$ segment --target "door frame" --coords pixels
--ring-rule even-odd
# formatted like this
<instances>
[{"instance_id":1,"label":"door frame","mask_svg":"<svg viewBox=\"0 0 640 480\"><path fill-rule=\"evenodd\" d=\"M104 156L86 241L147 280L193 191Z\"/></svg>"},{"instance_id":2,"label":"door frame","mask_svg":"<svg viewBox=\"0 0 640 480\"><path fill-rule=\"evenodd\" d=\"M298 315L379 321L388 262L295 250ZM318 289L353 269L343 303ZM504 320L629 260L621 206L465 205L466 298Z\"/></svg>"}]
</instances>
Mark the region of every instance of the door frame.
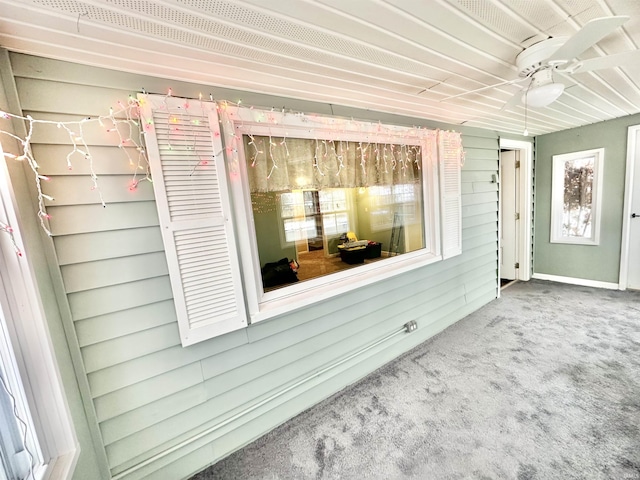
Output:
<instances>
[{"instance_id":1,"label":"door frame","mask_svg":"<svg viewBox=\"0 0 640 480\"><path fill-rule=\"evenodd\" d=\"M519 240L516 255L519 260L520 266L517 272L517 280L526 281L531 279L532 265L532 218L533 150L533 141L516 140L499 138L499 150L518 150L520 154L520 169L517 180L517 185L519 196L518 208L520 215L520 223L517 233ZM501 238L498 238L498 252L501 252ZM501 197L500 193L499 198L499 213L502 209ZM500 277L500 258L498 264L498 280ZM499 224L498 236L500 237L501 222L498 218ZM501 190L501 178L499 184Z\"/></svg>"},{"instance_id":2,"label":"door frame","mask_svg":"<svg viewBox=\"0 0 640 480\"><path fill-rule=\"evenodd\" d=\"M628 278L628 263L630 239L630 224L631 208L633 197L633 185L635 170L635 164L634 159L640 152L636 152L636 146L638 138L640 134L640 125L633 125L628 127L626 165L624 198L623 217L621 244L620 268L618 288L626 291Z\"/></svg>"}]
</instances>

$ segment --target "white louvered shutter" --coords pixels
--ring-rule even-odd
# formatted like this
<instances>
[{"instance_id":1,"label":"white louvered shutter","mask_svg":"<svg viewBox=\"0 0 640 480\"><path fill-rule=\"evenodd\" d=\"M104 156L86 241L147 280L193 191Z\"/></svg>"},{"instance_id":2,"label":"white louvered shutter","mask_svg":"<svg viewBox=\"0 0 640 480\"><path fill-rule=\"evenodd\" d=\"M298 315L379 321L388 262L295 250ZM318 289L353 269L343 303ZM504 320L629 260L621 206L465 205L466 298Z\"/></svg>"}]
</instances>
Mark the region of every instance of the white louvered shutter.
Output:
<instances>
[{"instance_id":1,"label":"white louvered shutter","mask_svg":"<svg viewBox=\"0 0 640 480\"><path fill-rule=\"evenodd\" d=\"M442 248L443 260L462 253L461 184L462 147L459 133L440 131L438 135L438 145L440 169L442 241Z\"/></svg>"},{"instance_id":2,"label":"white louvered shutter","mask_svg":"<svg viewBox=\"0 0 640 480\"><path fill-rule=\"evenodd\" d=\"M230 205L223 149L215 103L153 95L140 95L147 150L176 309L182 345L186 346L247 326L247 320L238 255Z\"/></svg>"}]
</instances>

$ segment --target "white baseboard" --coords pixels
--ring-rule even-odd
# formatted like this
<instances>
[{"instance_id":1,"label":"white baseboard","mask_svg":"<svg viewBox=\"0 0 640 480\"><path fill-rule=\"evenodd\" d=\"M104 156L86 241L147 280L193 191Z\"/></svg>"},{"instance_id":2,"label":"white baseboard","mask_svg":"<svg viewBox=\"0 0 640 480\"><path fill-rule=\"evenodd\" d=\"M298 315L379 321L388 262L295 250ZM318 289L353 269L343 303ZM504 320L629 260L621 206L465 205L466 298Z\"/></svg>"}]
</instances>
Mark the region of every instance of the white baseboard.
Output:
<instances>
[{"instance_id":1,"label":"white baseboard","mask_svg":"<svg viewBox=\"0 0 640 480\"><path fill-rule=\"evenodd\" d=\"M619 289L619 284L579 278L552 275L534 272L532 276L533 279L538 279L583 286L607 289L612 289L616 290Z\"/></svg>"}]
</instances>

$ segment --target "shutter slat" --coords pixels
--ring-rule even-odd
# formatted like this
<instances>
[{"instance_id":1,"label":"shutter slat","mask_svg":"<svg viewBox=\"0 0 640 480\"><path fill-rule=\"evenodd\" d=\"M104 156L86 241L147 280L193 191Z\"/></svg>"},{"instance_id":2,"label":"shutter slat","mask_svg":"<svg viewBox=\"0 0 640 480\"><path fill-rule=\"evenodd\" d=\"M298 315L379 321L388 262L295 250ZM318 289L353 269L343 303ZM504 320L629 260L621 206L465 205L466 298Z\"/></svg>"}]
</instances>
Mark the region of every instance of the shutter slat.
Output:
<instances>
[{"instance_id":1,"label":"shutter slat","mask_svg":"<svg viewBox=\"0 0 640 480\"><path fill-rule=\"evenodd\" d=\"M442 242L443 259L449 258L462 253L462 229L461 220L462 216L461 185L462 146L460 134L456 132L450 132L438 131L438 151L440 167Z\"/></svg>"},{"instance_id":2,"label":"shutter slat","mask_svg":"<svg viewBox=\"0 0 640 480\"><path fill-rule=\"evenodd\" d=\"M228 300L224 298L217 302L212 302L208 308L195 308L189 307L188 312L190 316L190 322L197 321L202 322L208 318L214 317L225 314L235 314L235 302L231 299Z\"/></svg>"},{"instance_id":3,"label":"shutter slat","mask_svg":"<svg viewBox=\"0 0 640 480\"><path fill-rule=\"evenodd\" d=\"M202 288L202 285L197 285L198 289L193 291L196 293L189 293L190 297L194 306L198 303L209 301L210 299L223 294L227 294L232 293L232 288L226 287L222 282L218 285L207 285L206 289Z\"/></svg>"},{"instance_id":4,"label":"shutter slat","mask_svg":"<svg viewBox=\"0 0 640 480\"><path fill-rule=\"evenodd\" d=\"M200 301L196 301L190 297L189 310L190 314L194 315L209 314L213 312L218 312L222 310L226 311L230 311L229 307L233 304L232 300L228 302L229 294L232 294L232 289L228 289L230 291L222 292L218 295L212 295L203 299L197 299Z\"/></svg>"},{"instance_id":5,"label":"shutter slat","mask_svg":"<svg viewBox=\"0 0 640 480\"><path fill-rule=\"evenodd\" d=\"M232 220L222 146L219 136L212 134L212 128L218 130L219 126L215 104L211 102L189 102L183 99L153 95L141 95L144 118L153 122L145 121L148 154L152 172L154 188L182 341L185 346L246 326L247 322L237 249Z\"/></svg>"}]
</instances>

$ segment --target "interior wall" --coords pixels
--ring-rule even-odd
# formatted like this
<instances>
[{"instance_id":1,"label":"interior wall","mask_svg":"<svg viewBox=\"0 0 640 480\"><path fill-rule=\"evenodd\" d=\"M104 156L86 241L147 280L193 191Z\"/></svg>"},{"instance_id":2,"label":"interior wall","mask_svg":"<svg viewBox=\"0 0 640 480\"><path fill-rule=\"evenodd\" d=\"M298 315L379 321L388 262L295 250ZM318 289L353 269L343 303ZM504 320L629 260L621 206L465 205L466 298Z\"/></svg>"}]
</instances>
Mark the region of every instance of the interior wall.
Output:
<instances>
[{"instance_id":1,"label":"interior wall","mask_svg":"<svg viewBox=\"0 0 640 480\"><path fill-rule=\"evenodd\" d=\"M640 123L640 114L625 117L582 127L536 137L535 191L536 195L534 246L534 274L545 274L617 284L619 279L619 272L626 161L627 135L628 126ZM552 158L554 155L599 148L605 147L604 161L600 244L598 246L550 243L551 207Z\"/></svg>"},{"instance_id":2,"label":"interior wall","mask_svg":"<svg viewBox=\"0 0 640 480\"><path fill-rule=\"evenodd\" d=\"M497 185L492 181L498 170L498 137L492 131L438 124L413 118L241 92L78 65L13 53L11 63L23 112L39 119L72 120L98 116L143 88L148 92L167 92L170 86L176 96L195 98L204 90L219 99L242 100L244 105L278 105L291 110L320 113L393 124L460 130L466 155L462 176L463 254L315 304L308 307L186 348L181 346L151 183L142 182L135 191L128 190L133 169L107 132L87 132L85 139L94 153L94 167L108 204L104 209L91 185L88 164L78 161L70 171L65 160L70 148L68 135L53 127L34 136L32 146L43 175L51 176L46 191L56 199L48 205L53 236L48 240L48 259L35 267L49 273L67 335L54 341L57 351L78 353L73 360L84 408L74 404L75 412L89 424L97 455L107 463L101 478L119 474L126 480L188 477L400 355L497 297ZM410 319L419 323L416 332L398 336L293 389L298 381L395 331ZM287 387L293 387L276 400L259 403ZM209 427L216 429L195 441L187 441Z\"/></svg>"},{"instance_id":3,"label":"interior wall","mask_svg":"<svg viewBox=\"0 0 640 480\"><path fill-rule=\"evenodd\" d=\"M371 222L371 215L372 207L368 189L359 190L355 188L353 197L356 205L357 215L358 220L357 225L356 235L359 239L373 241L382 243L382 249L385 250L388 246L391 233L391 229L373 229Z\"/></svg>"},{"instance_id":4,"label":"interior wall","mask_svg":"<svg viewBox=\"0 0 640 480\"><path fill-rule=\"evenodd\" d=\"M257 238L257 244L261 267L266 263L271 262L276 262L285 257L291 260L296 258L295 243L289 243L285 242L282 221L278 213L279 204L276 192L265 192L257 195L252 195L252 206L255 228L260 234Z\"/></svg>"}]
</instances>

